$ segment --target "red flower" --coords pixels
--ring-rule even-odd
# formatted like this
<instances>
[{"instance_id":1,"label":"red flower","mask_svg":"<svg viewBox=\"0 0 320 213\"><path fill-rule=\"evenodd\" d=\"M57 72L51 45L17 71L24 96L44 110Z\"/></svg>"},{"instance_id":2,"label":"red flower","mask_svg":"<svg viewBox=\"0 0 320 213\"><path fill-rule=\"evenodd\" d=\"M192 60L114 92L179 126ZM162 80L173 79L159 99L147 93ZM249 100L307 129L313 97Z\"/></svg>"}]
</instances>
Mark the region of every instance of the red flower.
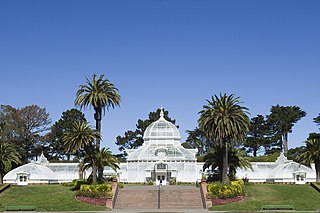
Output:
<instances>
[{"instance_id":1,"label":"red flower","mask_svg":"<svg viewBox=\"0 0 320 213\"><path fill-rule=\"evenodd\" d=\"M238 197L223 199L221 199L213 197L211 198L213 206L214 205L222 205L230 203L239 201L243 199L245 197L243 196L236 196Z\"/></svg>"},{"instance_id":2,"label":"red flower","mask_svg":"<svg viewBox=\"0 0 320 213\"><path fill-rule=\"evenodd\" d=\"M77 197L77 199L83 202L86 202L92 204L105 206L107 201L107 198L97 198L81 197Z\"/></svg>"}]
</instances>

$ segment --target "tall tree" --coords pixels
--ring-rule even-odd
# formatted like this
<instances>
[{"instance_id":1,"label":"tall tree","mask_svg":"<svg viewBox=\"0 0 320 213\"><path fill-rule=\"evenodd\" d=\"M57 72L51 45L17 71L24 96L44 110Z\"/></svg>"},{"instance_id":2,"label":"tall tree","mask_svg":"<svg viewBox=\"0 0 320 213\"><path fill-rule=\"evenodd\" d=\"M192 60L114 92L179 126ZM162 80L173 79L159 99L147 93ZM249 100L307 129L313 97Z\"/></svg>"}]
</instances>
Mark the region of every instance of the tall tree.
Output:
<instances>
[{"instance_id":1,"label":"tall tree","mask_svg":"<svg viewBox=\"0 0 320 213\"><path fill-rule=\"evenodd\" d=\"M247 108L240 105L239 98L240 97L236 97L232 94L228 96L225 93L224 95L220 94L220 97L216 96L212 96L212 100L207 100L208 104L203 106L203 110L200 111L200 117L198 121L201 130L205 132L209 138L212 138L212 141L216 141L222 146L223 150L222 180L223 183L227 183L229 182L227 174L228 172L228 155L229 145L236 142L241 142L245 140L246 134L249 129L250 120L249 120Z\"/></svg>"},{"instance_id":2,"label":"tall tree","mask_svg":"<svg viewBox=\"0 0 320 213\"><path fill-rule=\"evenodd\" d=\"M318 139L312 139L306 141L306 146L304 150L299 156L298 158L300 162L306 164L310 166L311 162L315 163L316 177L316 182L320 183L320 140Z\"/></svg>"},{"instance_id":3,"label":"tall tree","mask_svg":"<svg viewBox=\"0 0 320 213\"><path fill-rule=\"evenodd\" d=\"M71 109L62 113L62 115L60 119L52 125L51 130L47 135L48 145L50 149L49 150L51 158L56 159L63 159L63 161L66 155L68 161L69 160L70 160L71 153L70 152L66 152L66 149L62 139L65 132L70 132L74 123L75 122L82 123L86 122L85 116L82 112L77 109ZM76 151L79 152L79 150Z\"/></svg>"},{"instance_id":4,"label":"tall tree","mask_svg":"<svg viewBox=\"0 0 320 213\"><path fill-rule=\"evenodd\" d=\"M122 156L126 156L127 154L125 150L128 149L135 149L139 147L143 144L143 136L144 132L149 125L160 118L160 109L155 110L157 111L151 112L149 113L148 118L144 120L138 119L136 126L136 130L132 131L133 130L129 130L124 133L124 136L117 136L116 141L116 145L120 146L119 147L118 149L122 152ZM168 121L174 124L175 124L175 120L170 118L169 116L169 112L168 111L164 111L164 118ZM178 128L180 127L176 125L177 129Z\"/></svg>"},{"instance_id":5,"label":"tall tree","mask_svg":"<svg viewBox=\"0 0 320 213\"><path fill-rule=\"evenodd\" d=\"M3 182L3 178L5 170L5 165L8 164L9 164L10 168L12 163L19 164L21 163L20 157L21 159L21 157L19 153L15 148L14 146L6 142L1 141L0 144L0 184L4 183Z\"/></svg>"},{"instance_id":6,"label":"tall tree","mask_svg":"<svg viewBox=\"0 0 320 213\"><path fill-rule=\"evenodd\" d=\"M212 147L212 141L207 137L206 136L204 132L199 129L199 127L197 127L193 130L187 130L188 137L187 138L185 142L181 144L186 148L190 148L193 149L197 148L198 150L197 156L203 156L206 154L207 154L209 148Z\"/></svg>"},{"instance_id":7,"label":"tall tree","mask_svg":"<svg viewBox=\"0 0 320 213\"><path fill-rule=\"evenodd\" d=\"M243 150L236 148L230 148L228 151L228 168L229 172L228 177L233 180L236 176L236 169L239 168L248 168L252 169L252 166L250 161ZM209 148L208 152L207 153L204 157L204 161L203 170L211 168L212 168L213 171L216 167L220 171L222 170L223 166L223 147L214 145L213 147ZM218 176L218 181L222 181L221 171Z\"/></svg>"},{"instance_id":8,"label":"tall tree","mask_svg":"<svg viewBox=\"0 0 320 213\"><path fill-rule=\"evenodd\" d=\"M97 167L99 172L98 173L98 180L99 182L103 182L103 171L105 166L108 166L115 171L120 168L119 165L120 162L118 160L111 152L109 149L110 148L102 148L100 151L95 154L96 162ZM84 169L91 167L92 167L92 161L89 161L90 159L87 154L83 161L85 164Z\"/></svg>"},{"instance_id":9,"label":"tall tree","mask_svg":"<svg viewBox=\"0 0 320 213\"><path fill-rule=\"evenodd\" d=\"M250 122L249 131L247 135L247 137L243 145L248 149L248 152L252 152L254 157L258 156L257 155L258 150L259 151L261 147L266 147L269 145L270 141L270 136L269 128L265 119L263 115L256 115L258 116L252 118Z\"/></svg>"},{"instance_id":10,"label":"tall tree","mask_svg":"<svg viewBox=\"0 0 320 213\"><path fill-rule=\"evenodd\" d=\"M319 115L317 117L313 118L313 119L317 126L318 124L319 128L320 130L320 112Z\"/></svg>"},{"instance_id":11,"label":"tall tree","mask_svg":"<svg viewBox=\"0 0 320 213\"><path fill-rule=\"evenodd\" d=\"M99 133L96 131L90 128L89 124L86 122L81 123L79 122L74 122L72 128L70 131L65 133L62 139L67 149L67 151L70 151L75 152L75 151L83 148L88 156L90 157L92 167L93 183L97 183L97 167L95 153L96 155L94 141L95 139L100 137Z\"/></svg>"},{"instance_id":12,"label":"tall tree","mask_svg":"<svg viewBox=\"0 0 320 213\"><path fill-rule=\"evenodd\" d=\"M306 116L306 113L297 106L283 106L275 105L277 106L272 106L270 115L267 116L267 121L272 128L273 131L275 136L274 138L278 139L281 138L282 146L283 150L285 154L288 152L288 133L291 133L293 127L295 123L301 119L301 118Z\"/></svg>"},{"instance_id":13,"label":"tall tree","mask_svg":"<svg viewBox=\"0 0 320 213\"><path fill-rule=\"evenodd\" d=\"M120 106L121 97L120 96L117 89L114 84L109 81L109 80L104 78L104 75L100 75L98 79L95 73L90 81L87 77L86 85L80 85L76 95L75 104L77 106L86 109L89 105L90 109L92 106L95 112L94 114L94 118L96 121L96 130L100 136L101 130L102 112L105 112L105 109L109 109L110 107L115 108L116 106ZM100 138L96 138L96 149L99 150L100 148Z\"/></svg>"},{"instance_id":14,"label":"tall tree","mask_svg":"<svg viewBox=\"0 0 320 213\"><path fill-rule=\"evenodd\" d=\"M47 110L36 105L32 105L17 109L10 106L5 106L2 110L1 117L4 121L3 130L0 137L6 141L15 144L18 150L22 157L24 163L26 163L33 157L40 155L42 150L42 146L44 142L44 135L48 129L48 126L51 122L49 115L46 111Z\"/></svg>"}]
</instances>

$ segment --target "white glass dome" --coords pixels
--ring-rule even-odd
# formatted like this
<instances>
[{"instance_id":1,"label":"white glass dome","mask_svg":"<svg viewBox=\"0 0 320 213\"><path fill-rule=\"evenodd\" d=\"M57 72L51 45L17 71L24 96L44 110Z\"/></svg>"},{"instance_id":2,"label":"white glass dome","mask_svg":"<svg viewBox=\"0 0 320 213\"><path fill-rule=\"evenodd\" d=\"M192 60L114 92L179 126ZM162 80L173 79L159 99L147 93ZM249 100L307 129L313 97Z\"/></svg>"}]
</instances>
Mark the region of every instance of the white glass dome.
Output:
<instances>
[{"instance_id":1,"label":"white glass dome","mask_svg":"<svg viewBox=\"0 0 320 213\"><path fill-rule=\"evenodd\" d=\"M173 139L180 140L181 138L180 134L176 126L170 122L164 119L164 114L162 110L161 110L159 119L148 126L144 133L143 138L146 141L152 139Z\"/></svg>"},{"instance_id":2,"label":"white glass dome","mask_svg":"<svg viewBox=\"0 0 320 213\"><path fill-rule=\"evenodd\" d=\"M9 172L4 176L4 180L14 180L17 178L17 174L21 173L25 173L30 175L30 180L56 180L56 176L54 172L46 166L37 163L33 163L33 162L21 166Z\"/></svg>"},{"instance_id":3,"label":"white glass dome","mask_svg":"<svg viewBox=\"0 0 320 213\"><path fill-rule=\"evenodd\" d=\"M308 173L309 178L315 177L315 172L310 168L300 164L293 161L289 161L275 167L271 172L269 175L269 178L274 179L288 179L293 178L293 174L298 171L303 171L307 173Z\"/></svg>"}]
</instances>

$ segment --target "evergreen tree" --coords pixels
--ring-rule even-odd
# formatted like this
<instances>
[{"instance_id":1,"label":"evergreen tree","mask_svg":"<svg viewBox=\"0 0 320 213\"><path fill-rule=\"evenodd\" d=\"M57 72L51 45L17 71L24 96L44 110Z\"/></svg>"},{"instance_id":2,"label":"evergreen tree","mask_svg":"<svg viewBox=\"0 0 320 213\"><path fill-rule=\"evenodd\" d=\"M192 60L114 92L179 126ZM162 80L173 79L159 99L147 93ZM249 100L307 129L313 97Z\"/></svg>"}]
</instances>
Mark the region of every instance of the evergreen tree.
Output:
<instances>
[{"instance_id":1,"label":"evergreen tree","mask_svg":"<svg viewBox=\"0 0 320 213\"><path fill-rule=\"evenodd\" d=\"M157 121L160 117L160 109L155 110L157 111L151 112L149 113L148 118L144 120L138 119L136 126L136 130L129 130L124 133L124 136L117 136L116 141L116 145L120 146L119 147L118 149L123 153L117 157L122 157L127 156L126 149L135 149L139 147L143 144L143 136L144 132L149 125L153 122ZM169 115L168 117L169 112L164 110L164 118L168 121L174 124L175 124L175 120L170 118ZM176 125L177 129L178 128L180 127Z\"/></svg>"},{"instance_id":2,"label":"evergreen tree","mask_svg":"<svg viewBox=\"0 0 320 213\"><path fill-rule=\"evenodd\" d=\"M270 143L270 134L269 127L263 115L256 115L258 116L252 118L250 122L249 130L247 136L247 137L243 144L249 153L252 152L254 157L258 156L257 155L257 152L263 147L268 147Z\"/></svg>"},{"instance_id":3,"label":"evergreen tree","mask_svg":"<svg viewBox=\"0 0 320 213\"><path fill-rule=\"evenodd\" d=\"M297 106L283 106L275 105L277 106L272 106L270 115L267 116L267 121L271 128L273 132L273 137L272 139L274 143L281 143L281 146L285 154L288 152L288 133L291 133L293 128L294 124L302 118L306 116L306 113Z\"/></svg>"},{"instance_id":4,"label":"evergreen tree","mask_svg":"<svg viewBox=\"0 0 320 213\"><path fill-rule=\"evenodd\" d=\"M47 134L48 148L49 146L48 153L48 159L60 159L64 160L65 157L67 157L67 160L70 160L70 156L76 154L71 152L67 152L64 144L62 139L64 134L71 131L74 122L81 123L87 122L86 121L84 114L80 111L76 109L72 109L64 112L62 114L61 118L56 122L55 122L51 128L51 131ZM75 152L79 154L79 152L82 150L78 150Z\"/></svg>"}]
</instances>

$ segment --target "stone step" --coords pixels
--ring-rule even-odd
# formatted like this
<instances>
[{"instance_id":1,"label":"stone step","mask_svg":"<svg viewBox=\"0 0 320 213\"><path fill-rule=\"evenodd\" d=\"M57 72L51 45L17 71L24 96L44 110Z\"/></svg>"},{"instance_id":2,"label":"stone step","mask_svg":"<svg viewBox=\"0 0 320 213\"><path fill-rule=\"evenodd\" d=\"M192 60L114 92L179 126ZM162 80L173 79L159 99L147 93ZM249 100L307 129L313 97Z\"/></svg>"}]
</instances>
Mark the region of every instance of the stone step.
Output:
<instances>
[{"instance_id":1,"label":"stone step","mask_svg":"<svg viewBox=\"0 0 320 213\"><path fill-rule=\"evenodd\" d=\"M121 190L121 188L118 192L118 195L115 206L116 209L124 209L145 208L157 208L158 203L157 196L157 191L153 190L154 191L148 190Z\"/></svg>"},{"instance_id":2,"label":"stone step","mask_svg":"<svg viewBox=\"0 0 320 213\"><path fill-rule=\"evenodd\" d=\"M202 209L202 202L199 188L193 187L162 187L160 191L160 209ZM116 209L158 209L158 191L156 187L155 188L133 187L134 188L120 189L118 195L115 206Z\"/></svg>"}]
</instances>

